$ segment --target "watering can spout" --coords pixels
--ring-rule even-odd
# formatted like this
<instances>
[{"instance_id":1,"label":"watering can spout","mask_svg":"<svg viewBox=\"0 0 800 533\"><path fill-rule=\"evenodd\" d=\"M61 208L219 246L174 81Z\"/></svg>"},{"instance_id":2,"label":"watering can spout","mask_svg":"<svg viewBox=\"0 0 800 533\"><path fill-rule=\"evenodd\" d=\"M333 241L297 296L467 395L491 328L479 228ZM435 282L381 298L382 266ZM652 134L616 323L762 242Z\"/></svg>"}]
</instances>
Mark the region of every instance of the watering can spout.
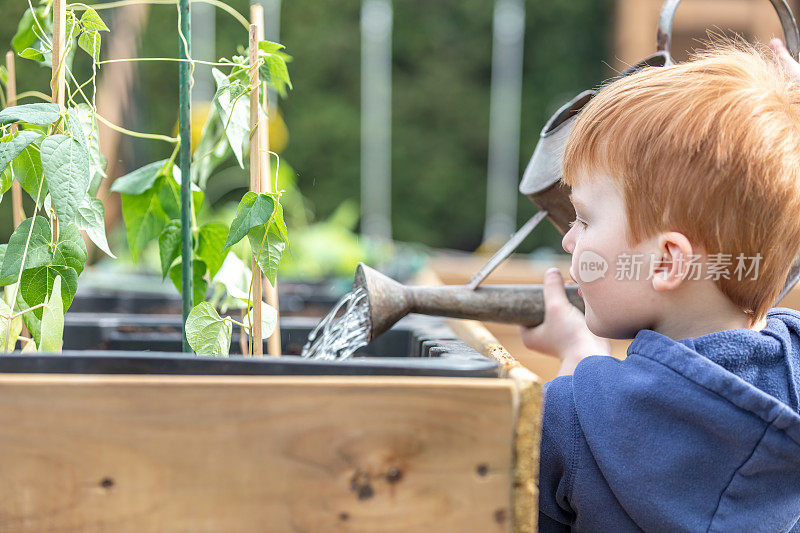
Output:
<instances>
[{"instance_id":1,"label":"watering can spout","mask_svg":"<svg viewBox=\"0 0 800 533\"><path fill-rule=\"evenodd\" d=\"M371 329L370 339L377 337L389 329L397 322L412 311L412 305L408 300L406 287L363 263L359 263L356 272L353 289L363 288L368 296L369 314Z\"/></svg>"},{"instance_id":2,"label":"watering can spout","mask_svg":"<svg viewBox=\"0 0 800 533\"><path fill-rule=\"evenodd\" d=\"M514 324L533 327L542 323L544 316L543 285L487 285L472 289L467 286L405 286L360 262L357 269L353 290L363 288L367 294L371 327L370 339L376 338L405 316L411 313ZM577 291L577 285L569 284L566 288L568 299L583 312L585 303Z\"/></svg>"}]
</instances>

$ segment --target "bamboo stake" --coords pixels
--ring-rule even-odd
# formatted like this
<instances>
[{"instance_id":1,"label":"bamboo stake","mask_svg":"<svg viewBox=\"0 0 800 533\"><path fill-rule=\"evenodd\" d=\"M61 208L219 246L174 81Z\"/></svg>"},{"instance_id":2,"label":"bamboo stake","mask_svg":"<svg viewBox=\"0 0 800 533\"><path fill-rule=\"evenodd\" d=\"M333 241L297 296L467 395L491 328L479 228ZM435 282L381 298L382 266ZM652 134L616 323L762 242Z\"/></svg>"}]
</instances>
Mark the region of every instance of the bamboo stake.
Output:
<instances>
[{"instance_id":1,"label":"bamboo stake","mask_svg":"<svg viewBox=\"0 0 800 533\"><path fill-rule=\"evenodd\" d=\"M53 31L52 54L51 60L52 66L51 89L52 101L58 105L62 114L65 110L65 59L66 37L65 33L66 21L66 0L54 0L52 5L53 11ZM53 239L57 241L59 234L59 221L57 211L55 216L52 220L52 229Z\"/></svg>"},{"instance_id":2,"label":"bamboo stake","mask_svg":"<svg viewBox=\"0 0 800 533\"><path fill-rule=\"evenodd\" d=\"M52 55L52 67L51 90L53 103L58 104L64 111L65 95L65 67L64 63L65 47L66 5L66 0L53 0L53 32Z\"/></svg>"},{"instance_id":3,"label":"bamboo stake","mask_svg":"<svg viewBox=\"0 0 800 533\"><path fill-rule=\"evenodd\" d=\"M269 138L268 119L257 129L257 151L259 156L260 186L262 192L273 192L271 173L269 154ZM265 39L263 5L253 3L250 7L250 15L251 21L256 27L256 38L258 42ZM277 289L277 279L274 286L267 280L263 280L263 292L267 303L279 312L279 303ZM281 352L280 333L280 326L278 321L274 333L269 337L267 346L269 355L274 356L280 356ZM267 84L262 83L262 107L266 114L269 115L269 106Z\"/></svg>"},{"instance_id":4,"label":"bamboo stake","mask_svg":"<svg viewBox=\"0 0 800 533\"><path fill-rule=\"evenodd\" d=\"M261 188L262 182L258 141L260 136L259 115L258 53L257 24L249 24L249 46L250 84L252 88L250 96L250 190L258 194L262 192ZM263 356L263 347L261 315L262 274L255 255L258 251L253 249L252 262L252 296L253 300L251 337L253 341L253 356Z\"/></svg>"},{"instance_id":5,"label":"bamboo stake","mask_svg":"<svg viewBox=\"0 0 800 533\"><path fill-rule=\"evenodd\" d=\"M8 78L7 83L7 104L9 107L17 105L17 96L15 70L15 59L13 51L8 51L5 60ZM12 181L12 206L13 222L15 230L25 218L25 216L22 202L21 185L16 179ZM20 333L23 337L30 337L30 333L24 324ZM18 130L18 126L12 123L11 130L15 134ZM14 162L9 162L10 166Z\"/></svg>"},{"instance_id":6,"label":"bamboo stake","mask_svg":"<svg viewBox=\"0 0 800 533\"><path fill-rule=\"evenodd\" d=\"M5 60L8 75L7 90L7 104L9 107L17 105L17 97L15 73L15 61L13 51L8 51ZM22 202L21 187L18 181L14 180L12 183L12 207L14 228L18 227L25 217ZM12 133L16 133L18 128L16 124L12 124L11 129Z\"/></svg>"}]
</instances>

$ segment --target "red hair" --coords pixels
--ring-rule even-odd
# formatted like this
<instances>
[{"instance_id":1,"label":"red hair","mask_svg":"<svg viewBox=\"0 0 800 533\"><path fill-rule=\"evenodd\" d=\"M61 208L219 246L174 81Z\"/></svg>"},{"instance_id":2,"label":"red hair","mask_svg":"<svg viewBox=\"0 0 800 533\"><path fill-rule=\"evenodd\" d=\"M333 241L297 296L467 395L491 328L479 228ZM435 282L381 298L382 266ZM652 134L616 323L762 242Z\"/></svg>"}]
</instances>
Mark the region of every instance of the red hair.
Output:
<instances>
[{"instance_id":1,"label":"red hair","mask_svg":"<svg viewBox=\"0 0 800 533\"><path fill-rule=\"evenodd\" d=\"M775 60L771 51L764 46L730 41L714 43L709 49L695 53L689 62L665 67L649 67L606 85L581 112L565 148L563 180L569 186L600 173L610 177L624 197L629 228L627 237L632 246L662 231L678 231L709 254L730 254L734 264L738 254L761 257L756 279L719 278L716 282L720 290L750 317L750 326L762 319L780 292L792 262L800 247L800 88Z\"/></svg>"}]
</instances>

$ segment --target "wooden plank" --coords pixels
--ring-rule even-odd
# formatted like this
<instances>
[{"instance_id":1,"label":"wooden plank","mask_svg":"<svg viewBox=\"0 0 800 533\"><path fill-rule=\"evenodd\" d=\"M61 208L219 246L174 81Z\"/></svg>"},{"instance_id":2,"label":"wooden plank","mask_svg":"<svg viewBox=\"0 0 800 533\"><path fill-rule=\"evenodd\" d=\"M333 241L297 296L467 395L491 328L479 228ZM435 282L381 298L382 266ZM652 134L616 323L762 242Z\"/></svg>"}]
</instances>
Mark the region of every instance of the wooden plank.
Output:
<instances>
[{"instance_id":1,"label":"wooden plank","mask_svg":"<svg viewBox=\"0 0 800 533\"><path fill-rule=\"evenodd\" d=\"M508 379L415 378L251 377L0 375L0 468L4 481L0 487L0 531L226 531L488 532L510 530L514 384Z\"/></svg>"}]
</instances>

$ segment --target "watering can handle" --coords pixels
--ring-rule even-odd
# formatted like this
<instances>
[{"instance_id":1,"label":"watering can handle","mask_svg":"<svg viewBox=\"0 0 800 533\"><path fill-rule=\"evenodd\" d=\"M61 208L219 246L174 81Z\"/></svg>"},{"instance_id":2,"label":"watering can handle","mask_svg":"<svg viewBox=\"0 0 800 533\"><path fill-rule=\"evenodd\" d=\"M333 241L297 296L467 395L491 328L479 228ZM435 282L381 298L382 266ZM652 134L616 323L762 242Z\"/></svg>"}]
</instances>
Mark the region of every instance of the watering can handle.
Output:
<instances>
[{"instance_id":1,"label":"watering can handle","mask_svg":"<svg viewBox=\"0 0 800 533\"><path fill-rule=\"evenodd\" d=\"M800 50L800 36L795 18L790 8L785 0L770 0L778 15L784 34L786 45L789 52L794 59L798 61ZM674 15L681 0L666 0L662 6L659 21L657 39L657 50L669 53Z\"/></svg>"}]
</instances>

